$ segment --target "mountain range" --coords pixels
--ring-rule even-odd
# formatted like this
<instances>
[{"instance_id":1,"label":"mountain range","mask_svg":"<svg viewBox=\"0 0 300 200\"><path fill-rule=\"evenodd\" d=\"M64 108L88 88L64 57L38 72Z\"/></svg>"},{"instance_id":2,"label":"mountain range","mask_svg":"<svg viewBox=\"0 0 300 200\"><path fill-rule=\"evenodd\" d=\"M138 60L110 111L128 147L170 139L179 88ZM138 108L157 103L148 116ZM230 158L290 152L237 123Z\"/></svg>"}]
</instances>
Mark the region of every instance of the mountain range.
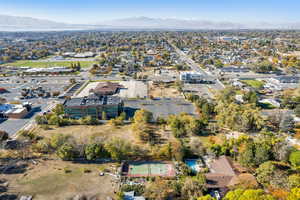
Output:
<instances>
[{"instance_id":1,"label":"mountain range","mask_svg":"<svg viewBox=\"0 0 300 200\"><path fill-rule=\"evenodd\" d=\"M176 19L170 18L164 19L160 18L138 17L111 20L107 21L98 22L93 24L72 24L59 22L55 22L50 20L39 19L28 17L11 16L5 15L0 15L0 31L35 31L76 30L119 29L174 29L172 30L181 29L196 30L207 29L273 29L300 29L300 22L294 23L285 23L281 24L269 23L264 22L243 24L244 23L237 23L226 21L219 22L207 20L198 20Z\"/></svg>"}]
</instances>

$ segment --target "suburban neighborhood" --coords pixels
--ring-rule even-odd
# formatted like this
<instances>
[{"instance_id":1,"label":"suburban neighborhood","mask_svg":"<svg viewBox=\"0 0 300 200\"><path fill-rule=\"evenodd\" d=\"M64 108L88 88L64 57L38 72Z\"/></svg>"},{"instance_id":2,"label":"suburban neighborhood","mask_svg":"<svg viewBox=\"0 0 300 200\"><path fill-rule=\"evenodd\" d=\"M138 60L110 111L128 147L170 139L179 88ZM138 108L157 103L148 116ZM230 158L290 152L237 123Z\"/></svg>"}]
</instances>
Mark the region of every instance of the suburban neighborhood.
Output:
<instances>
[{"instance_id":1,"label":"suburban neighborhood","mask_svg":"<svg viewBox=\"0 0 300 200\"><path fill-rule=\"evenodd\" d=\"M54 30L0 31L0 200L179 200L300 200L300 31L296 28L262 28L258 25L253 28L244 28L239 24L223 22L199 22L195 20L141 18L132 18L135 26L127 24L128 19L120 20L118 26L102 24L54 24L50 21L37 21ZM34 18L25 18L19 26L29 20L27 27L34 27ZM170 24L161 29L157 21ZM208 28L197 28L199 24ZM213 30L212 25L221 27Z\"/></svg>"}]
</instances>

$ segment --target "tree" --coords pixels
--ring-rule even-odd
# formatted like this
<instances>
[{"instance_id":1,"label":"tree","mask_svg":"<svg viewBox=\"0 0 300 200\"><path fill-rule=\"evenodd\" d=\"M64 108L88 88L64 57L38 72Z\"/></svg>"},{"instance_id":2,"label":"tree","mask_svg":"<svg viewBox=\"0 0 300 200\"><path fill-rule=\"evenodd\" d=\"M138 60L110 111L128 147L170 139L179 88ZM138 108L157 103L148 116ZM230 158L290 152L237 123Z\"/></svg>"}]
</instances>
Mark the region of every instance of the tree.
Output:
<instances>
[{"instance_id":1,"label":"tree","mask_svg":"<svg viewBox=\"0 0 300 200\"><path fill-rule=\"evenodd\" d=\"M216 107L217 114L216 118L220 127L227 127L233 130L242 131L260 130L263 126L264 124L264 120L261 115L260 110L252 105L251 104L241 105L235 103L225 104L221 102L220 101Z\"/></svg>"},{"instance_id":2,"label":"tree","mask_svg":"<svg viewBox=\"0 0 300 200\"><path fill-rule=\"evenodd\" d=\"M293 117L290 115L285 115L280 123L280 129L282 132L286 132L287 133L293 132L294 126L295 128L295 123Z\"/></svg>"},{"instance_id":3,"label":"tree","mask_svg":"<svg viewBox=\"0 0 300 200\"><path fill-rule=\"evenodd\" d=\"M287 173L286 171L279 169L284 167L285 166L281 166L279 163L275 163L271 161L267 161L259 166L260 167L256 169L256 175L257 181L265 187L267 187L271 186L274 188L288 188Z\"/></svg>"},{"instance_id":4,"label":"tree","mask_svg":"<svg viewBox=\"0 0 300 200\"><path fill-rule=\"evenodd\" d=\"M300 151L298 150L296 151L294 151L290 154L289 159L289 160L291 164L294 168L300 167Z\"/></svg>"},{"instance_id":5,"label":"tree","mask_svg":"<svg viewBox=\"0 0 300 200\"><path fill-rule=\"evenodd\" d=\"M105 144L105 148L108 153L110 154L112 159L119 161L121 161L129 157L132 152L132 147L130 144L123 140L119 138L113 138L113 139Z\"/></svg>"},{"instance_id":6,"label":"tree","mask_svg":"<svg viewBox=\"0 0 300 200\"><path fill-rule=\"evenodd\" d=\"M127 112L122 112L119 117L121 121L122 119L122 121L126 120L126 116L127 118L126 113Z\"/></svg>"},{"instance_id":7,"label":"tree","mask_svg":"<svg viewBox=\"0 0 300 200\"><path fill-rule=\"evenodd\" d=\"M299 117L300 117L300 104L298 104L295 109L294 111L296 116Z\"/></svg>"},{"instance_id":8,"label":"tree","mask_svg":"<svg viewBox=\"0 0 300 200\"><path fill-rule=\"evenodd\" d=\"M300 198L300 188L299 187L297 188L293 188L290 192L286 200L299 200Z\"/></svg>"},{"instance_id":9,"label":"tree","mask_svg":"<svg viewBox=\"0 0 300 200\"><path fill-rule=\"evenodd\" d=\"M287 162L288 161L291 150L291 147L288 145L286 141L278 141L280 142L276 142L272 147L272 150L274 158L279 161Z\"/></svg>"},{"instance_id":10,"label":"tree","mask_svg":"<svg viewBox=\"0 0 300 200\"><path fill-rule=\"evenodd\" d=\"M258 101L258 99L257 95L255 91L251 91L247 93L243 96L243 100L246 102L256 105Z\"/></svg>"},{"instance_id":11,"label":"tree","mask_svg":"<svg viewBox=\"0 0 300 200\"><path fill-rule=\"evenodd\" d=\"M76 153L75 148L70 144L66 143L64 144L60 147L58 148L56 152L57 156L63 160L69 161L67 160L73 160L75 157Z\"/></svg>"},{"instance_id":12,"label":"tree","mask_svg":"<svg viewBox=\"0 0 300 200\"><path fill-rule=\"evenodd\" d=\"M50 141L47 139L43 139L41 140L40 140L35 144L32 145L32 148L34 152L42 153L46 153L45 154L50 152L51 150Z\"/></svg>"},{"instance_id":13,"label":"tree","mask_svg":"<svg viewBox=\"0 0 300 200\"><path fill-rule=\"evenodd\" d=\"M185 137L187 133L186 126L186 122L182 121L179 116L170 116L168 120L168 123L171 128L171 130L173 134L176 138L180 138Z\"/></svg>"},{"instance_id":14,"label":"tree","mask_svg":"<svg viewBox=\"0 0 300 200\"><path fill-rule=\"evenodd\" d=\"M146 143L147 141L150 144L155 144L156 140L156 134L155 134L153 129L148 125L150 124L142 123L133 123L132 126L132 128L135 133L141 141Z\"/></svg>"},{"instance_id":15,"label":"tree","mask_svg":"<svg viewBox=\"0 0 300 200\"><path fill-rule=\"evenodd\" d=\"M269 161L260 165L259 168L256 169L256 177L258 182L263 185L266 186L270 185L271 180L274 175L276 171L276 168L274 164L270 161Z\"/></svg>"},{"instance_id":16,"label":"tree","mask_svg":"<svg viewBox=\"0 0 300 200\"><path fill-rule=\"evenodd\" d=\"M60 115L64 114L64 106L61 104L57 104L53 110L51 111L54 113L59 116Z\"/></svg>"},{"instance_id":17,"label":"tree","mask_svg":"<svg viewBox=\"0 0 300 200\"><path fill-rule=\"evenodd\" d=\"M107 120L107 113L104 111L103 110L101 117L102 120Z\"/></svg>"},{"instance_id":18,"label":"tree","mask_svg":"<svg viewBox=\"0 0 300 200\"><path fill-rule=\"evenodd\" d=\"M164 145L160 148L157 151L155 148L154 153L158 159L165 160L172 160L173 153L173 149L171 144L170 142Z\"/></svg>"},{"instance_id":19,"label":"tree","mask_svg":"<svg viewBox=\"0 0 300 200\"><path fill-rule=\"evenodd\" d=\"M134 122L137 123L150 123L153 119L153 114L150 112L146 110L142 109L137 111L136 110L134 117Z\"/></svg>"},{"instance_id":20,"label":"tree","mask_svg":"<svg viewBox=\"0 0 300 200\"><path fill-rule=\"evenodd\" d=\"M246 167L253 167L255 164L254 160L255 152L255 146L253 142L246 142L248 143L244 144L246 146L240 150L239 157L238 159L240 164Z\"/></svg>"},{"instance_id":21,"label":"tree","mask_svg":"<svg viewBox=\"0 0 300 200\"><path fill-rule=\"evenodd\" d=\"M94 118L91 116L86 116L82 118L81 117L80 123L84 125L95 125L99 124L99 123L98 119Z\"/></svg>"},{"instance_id":22,"label":"tree","mask_svg":"<svg viewBox=\"0 0 300 200\"><path fill-rule=\"evenodd\" d=\"M85 156L87 160L94 160L98 158L100 158L102 150L102 146L99 144L93 143L95 144L89 144L85 146Z\"/></svg>"},{"instance_id":23,"label":"tree","mask_svg":"<svg viewBox=\"0 0 300 200\"><path fill-rule=\"evenodd\" d=\"M58 148L68 141L69 137L62 134L55 134L51 136L50 141L50 145L53 149L57 149Z\"/></svg>"},{"instance_id":24,"label":"tree","mask_svg":"<svg viewBox=\"0 0 300 200\"><path fill-rule=\"evenodd\" d=\"M185 200L186 199L193 199L203 195L203 192L206 190L205 185L205 181L203 184L203 182L196 179L195 178L187 177L184 182L182 186L181 193Z\"/></svg>"},{"instance_id":25,"label":"tree","mask_svg":"<svg viewBox=\"0 0 300 200\"><path fill-rule=\"evenodd\" d=\"M147 199L152 200L165 200L173 197L174 195L174 190L171 183L173 182L167 180L163 180L159 178L158 178L153 182L151 183L146 186L144 195Z\"/></svg>"},{"instance_id":26,"label":"tree","mask_svg":"<svg viewBox=\"0 0 300 200\"><path fill-rule=\"evenodd\" d=\"M222 68L224 65L220 59L216 59L215 61L214 59L214 63L215 67L220 68Z\"/></svg>"},{"instance_id":27,"label":"tree","mask_svg":"<svg viewBox=\"0 0 300 200\"><path fill-rule=\"evenodd\" d=\"M47 124L48 122L47 118L43 115L37 115L35 118L36 123L39 125Z\"/></svg>"},{"instance_id":28,"label":"tree","mask_svg":"<svg viewBox=\"0 0 300 200\"><path fill-rule=\"evenodd\" d=\"M200 156L204 155L205 151L205 147L204 146L199 138L192 138L189 144L190 149L193 154L199 156Z\"/></svg>"},{"instance_id":29,"label":"tree","mask_svg":"<svg viewBox=\"0 0 300 200\"><path fill-rule=\"evenodd\" d=\"M198 197L197 200L217 200L209 195L204 195L206 196Z\"/></svg>"},{"instance_id":30,"label":"tree","mask_svg":"<svg viewBox=\"0 0 300 200\"><path fill-rule=\"evenodd\" d=\"M224 198L224 200L275 200L275 198L268 194L264 194L266 193L262 190L260 189L254 190L256 189L250 189L246 190L240 189L235 189L237 190L229 191Z\"/></svg>"},{"instance_id":31,"label":"tree","mask_svg":"<svg viewBox=\"0 0 300 200\"><path fill-rule=\"evenodd\" d=\"M9 136L7 132L5 131L0 130L0 142L4 141L10 138L9 137Z\"/></svg>"},{"instance_id":32,"label":"tree","mask_svg":"<svg viewBox=\"0 0 300 200\"><path fill-rule=\"evenodd\" d=\"M289 188L300 188L300 175L298 174L293 174L288 177Z\"/></svg>"},{"instance_id":33,"label":"tree","mask_svg":"<svg viewBox=\"0 0 300 200\"><path fill-rule=\"evenodd\" d=\"M203 120L197 119L192 117L186 125L187 127L187 131L191 133L192 134L198 135L202 135L203 130L206 126L206 123L203 122Z\"/></svg>"},{"instance_id":34,"label":"tree","mask_svg":"<svg viewBox=\"0 0 300 200\"><path fill-rule=\"evenodd\" d=\"M271 158L271 153L270 149L271 147L264 142L259 142L255 144L255 153L254 162L256 166L257 164L257 166L267 161Z\"/></svg>"},{"instance_id":35,"label":"tree","mask_svg":"<svg viewBox=\"0 0 300 200\"><path fill-rule=\"evenodd\" d=\"M226 88L220 91L217 96L217 102L225 104L231 103L235 101L236 89L232 87L226 87Z\"/></svg>"},{"instance_id":36,"label":"tree","mask_svg":"<svg viewBox=\"0 0 300 200\"><path fill-rule=\"evenodd\" d=\"M57 115L51 115L48 121L48 124L52 125L61 126L63 125L63 120Z\"/></svg>"}]
</instances>

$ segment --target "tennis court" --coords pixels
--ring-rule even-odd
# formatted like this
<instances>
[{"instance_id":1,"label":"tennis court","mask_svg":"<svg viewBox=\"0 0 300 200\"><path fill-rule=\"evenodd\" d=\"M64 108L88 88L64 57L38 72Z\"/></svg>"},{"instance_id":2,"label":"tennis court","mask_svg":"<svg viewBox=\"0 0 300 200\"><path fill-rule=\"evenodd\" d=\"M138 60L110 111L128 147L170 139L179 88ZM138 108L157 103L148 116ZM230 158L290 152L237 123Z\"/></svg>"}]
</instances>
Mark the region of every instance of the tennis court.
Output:
<instances>
[{"instance_id":1,"label":"tennis court","mask_svg":"<svg viewBox=\"0 0 300 200\"><path fill-rule=\"evenodd\" d=\"M130 163L129 162L127 170L128 168L127 176L130 177L151 177L155 176L170 177L174 177L175 175L175 170L174 166L172 162L136 162L134 163Z\"/></svg>"}]
</instances>

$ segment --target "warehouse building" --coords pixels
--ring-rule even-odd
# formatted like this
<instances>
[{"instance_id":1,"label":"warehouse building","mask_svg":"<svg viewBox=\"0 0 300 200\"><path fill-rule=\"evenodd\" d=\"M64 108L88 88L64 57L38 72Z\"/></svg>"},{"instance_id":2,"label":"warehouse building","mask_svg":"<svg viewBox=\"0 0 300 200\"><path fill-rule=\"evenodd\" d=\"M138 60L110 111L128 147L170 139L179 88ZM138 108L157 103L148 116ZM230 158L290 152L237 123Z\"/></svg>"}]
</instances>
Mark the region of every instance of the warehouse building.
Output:
<instances>
[{"instance_id":1,"label":"warehouse building","mask_svg":"<svg viewBox=\"0 0 300 200\"><path fill-rule=\"evenodd\" d=\"M69 99L64 102L64 107L65 115L68 117L72 118L77 119L88 116L92 116L94 118L101 119L103 111L104 112L105 112L107 117L109 118L113 118L119 115L123 110L123 103L122 99L116 96L98 96L94 94L92 94L87 97L73 98Z\"/></svg>"}]
</instances>

